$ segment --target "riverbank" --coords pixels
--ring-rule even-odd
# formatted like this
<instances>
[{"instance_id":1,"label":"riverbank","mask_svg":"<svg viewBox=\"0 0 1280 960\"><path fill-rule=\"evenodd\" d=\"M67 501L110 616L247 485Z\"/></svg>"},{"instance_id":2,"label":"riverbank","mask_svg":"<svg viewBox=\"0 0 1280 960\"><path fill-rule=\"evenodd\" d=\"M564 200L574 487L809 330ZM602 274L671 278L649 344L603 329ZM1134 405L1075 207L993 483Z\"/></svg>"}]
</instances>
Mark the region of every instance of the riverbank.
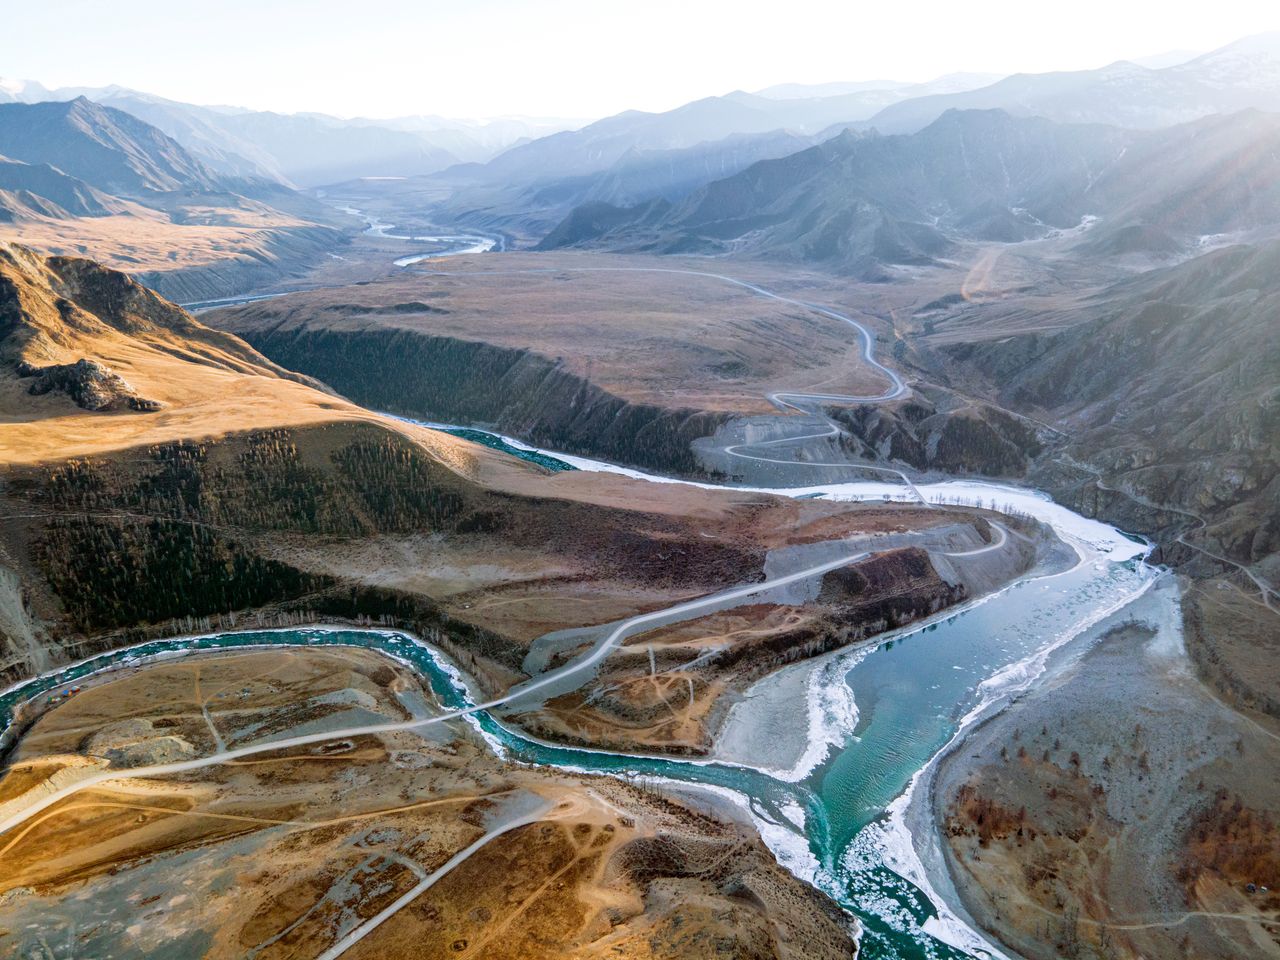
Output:
<instances>
[{"instance_id":1,"label":"riverbank","mask_svg":"<svg viewBox=\"0 0 1280 960\"><path fill-rule=\"evenodd\" d=\"M1280 902L1247 892L1247 883L1266 888L1280 865L1274 822L1279 810L1271 774L1280 762L1280 736L1219 703L1197 680L1184 651L1177 582L1168 573L1127 609L1099 623L1056 659L1039 684L980 723L941 757L914 812L919 823L937 824L935 876L944 873L967 915L1018 954L1038 960L1062 955L1132 957L1186 954L1207 956L1270 955L1269 921ZM1216 833L1207 849L1196 840L1205 829ZM1254 831L1244 848L1236 838L1241 828ZM1039 867L1050 861L1058 866L1046 874Z\"/></svg>"},{"instance_id":2,"label":"riverbank","mask_svg":"<svg viewBox=\"0 0 1280 960\"><path fill-rule=\"evenodd\" d=\"M804 780L835 750L852 736L859 720L859 709L844 678L864 656L885 644L928 631L986 602L998 602L999 595L1015 586L1071 569L1083 560L1060 540L1044 538L1037 541L1037 558L1030 569L959 604L908 625L881 633L864 641L782 669L755 682L726 709L715 730L711 760L752 765L788 783Z\"/></svg>"},{"instance_id":3,"label":"riverbank","mask_svg":"<svg viewBox=\"0 0 1280 960\"><path fill-rule=\"evenodd\" d=\"M901 900L904 910L933 910L916 887L889 874L891 862L878 859L877 888L841 869L852 840L900 794L913 775L952 736L955 713L968 710L977 685L1010 669L1017 670L1051 641L1062 624L1114 598L1136 573L1129 561L1144 548L1111 529L1068 513L1033 492L988 484L954 483L920 487L928 502L909 509L921 514L946 515L933 507L942 502L1029 515L1088 545L1094 562L1053 583L1048 597L1030 584L1011 588L1000 603L977 603L887 641L869 646L845 677L826 677L820 686L855 706L859 715L831 739L838 744L802 783L784 783L755 769L760 762L734 767L568 749L521 740L514 732L500 728L484 711L493 701L464 711L501 749L526 762L612 773L673 778L720 787L751 798L761 831L780 860L814 874L817 884L864 921L868 941L879 949L887 943L900 956L924 955L937 950L924 917L917 926L888 927L883 918ZM784 492L802 499L881 500L902 490L893 484L843 484L825 488L799 488ZM770 559L769 576L797 571L807 579L841 559L832 552L818 558L800 551ZM962 557L992 550L1009 535L996 526L985 546L974 541L934 545ZM435 658L407 641L395 651L426 671L440 668ZM580 468L635 473L575 458ZM383 728L361 728L350 735L382 734ZM809 599L811 584L790 601ZM289 746L314 746L321 741L309 739ZM894 691L894 697L875 697L881 691ZM296 642L311 643L304 630Z\"/></svg>"},{"instance_id":4,"label":"riverbank","mask_svg":"<svg viewBox=\"0 0 1280 960\"><path fill-rule=\"evenodd\" d=\"M119 772L59 817L44 817L0 838L7 871L0 881L0 931L22 955L46 955L50 944L73 943L75 955L254 956L446 956L466 948L496 960L554 957L588 946L643 945L670 957L698 957L700 940L727 944L735 956L847 958L855 947L841 911L781 868L746 823L709 815L703 805L623 780L503 761L460 719L368 737L348 732L353 724L438 717L453 703L453 689L419 664L389 660L388 651L348 645L308 645L297 632L286 646L233 648L127 667L86 683L39 719L0 789L0 811L47 776L59 783L110 764ZM255 743L287 741L320 728L332 738L309 750L269 751L251 762L201 764L175 780L146 773L162 755L213 755Z\"/></svg>"},{"instance_id":5,"label":"riverbank","mask_svg":"<svg viewBox=\"0 0 1280 960\"><path fill-rule=\"evenodd\" d=\"M876 688L892 689L934 663L907 653L905 672L891 668L901 649L888 640L788 669L755 684L737 710L740 724L728 723L719 759L758 766L819 792L824 804L839 801L864 764L880 765L885 751L899 753L902 737L911 737L923 768L930 764L929 737L959 750L984 707L1043 683L1054 660L1092 623L1125 607L1149 585L1152 572L1139 561L1148 545L1102 523L1084 518L1032 491L981 482L955 481L921 487L929 501L978 505L1031 516L1052 526L1071 549L992 598L996 603L974 603L894 636L898 640L922 634L914 643L918 651L935 650L944 662L967 651L987 651L969 659L962 669L975 671L971 692L955 686L957 700L924 700L915 708L927 718L932 710L961 708L953 726L931 722L883 729ZM904 790L890 782L874 787L871 811L889 810L886 820L873 815L846 850L836 837L819 842L810 824L808 845L828 863L816 875L820 886L860 906L866 943L876 950L901 950L904 936L951 944L963 954L998 952L969 920L945 874L931 861L926 871L916 839L930 838L937 828L930 817L917 815L908 823L904 813L921 794L911 768L902 773ZM901 486L869 482L787 489L792 496L862 499L902 496ZM814 861L781 821L769 827L775 854L808 870ZM643 477L644 473L580 458L568 458L580 469L600 469ZM950 674L934 672L933 691L954 686ZM910 881L909 885L885 875L882 864ZM853 691L860 672L869 675L857 696ZM1006 632L1023 637L1021 644L999 637ZM932 626L949 634L927 637Z\"/></svg>"},{"instance_id":6,"label":"riverbank","mask_svg":"<svg viewBox=\"0 0 1280 960\"><path fill-rule=\"evenodd\" d=\"M755 813L754 820L769 846L782 862L816 883L864 920L875 920L875 915L865 913L869 903L855 894L841 894L842 887L837 879L824 872L815 873L815 865L841 854L841 847L817 854L806 853L805 833L822 822L822 815L812 821L795 814L813 801L804 800L803 789L799 795L783 791L770 801L765 814ZM554 748L534 746L539 762L566 765L576 769L622 772L631 771L643 776L678 777L711 784L753 798L752 809L777 789L745 769L718 767L714 764L684 763ZM393 655L405 657L422 669L437 668L438 657L421 643L400 645ZM503 738L502 731L496 727L488 730L491 745L511 750L518 741ZM965 622L966 614L953 614L941 626ZM954 646L940 635L937 639L944 650L960 649L967 645ZM977 604L978 609L1002 609L1001 604ZM309 643L308 631L295 631L293 635ZM1133 543L1117 537L1115 542L1134 547ZM481 727L485 722L481 715L478 719ZM906 942L918 935L910 933ZM287 630L281 639L289 639Z\"/></svg>"}]
</instances>

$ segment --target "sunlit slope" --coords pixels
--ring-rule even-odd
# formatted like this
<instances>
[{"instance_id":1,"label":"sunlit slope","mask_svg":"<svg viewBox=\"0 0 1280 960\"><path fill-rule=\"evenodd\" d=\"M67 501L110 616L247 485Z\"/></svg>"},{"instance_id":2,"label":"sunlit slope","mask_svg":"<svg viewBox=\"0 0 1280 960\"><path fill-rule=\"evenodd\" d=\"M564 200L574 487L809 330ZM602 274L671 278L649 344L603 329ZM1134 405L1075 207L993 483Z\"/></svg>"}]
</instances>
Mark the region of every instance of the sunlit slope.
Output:
<instances>
[{"instance_id":1,"label":"sunlit slope","mask_svg":"<svg viewBox=\"0 0 1280 960\"><path fill-rule=\"evenodd\" d=\"M128 277L87 260L41 256L18 245L0 244L0 456L5 464L29 463L112 451L136 445L220 435L236 431L372 416L305 379L278 367L234 335L211 329ZM99 369L64 370L85 360Z\"/></svg>"}]
</instances>

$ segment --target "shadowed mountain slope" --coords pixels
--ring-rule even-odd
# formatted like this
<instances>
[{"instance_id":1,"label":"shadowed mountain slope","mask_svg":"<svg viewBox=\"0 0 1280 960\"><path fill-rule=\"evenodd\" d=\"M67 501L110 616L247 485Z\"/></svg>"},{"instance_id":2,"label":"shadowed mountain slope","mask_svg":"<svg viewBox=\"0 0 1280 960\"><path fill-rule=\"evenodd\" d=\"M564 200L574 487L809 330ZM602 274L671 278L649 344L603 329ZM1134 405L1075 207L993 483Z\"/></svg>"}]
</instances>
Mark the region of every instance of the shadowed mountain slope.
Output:
<instances>
[{"instance_id":1,"label":"shadowed mountain slope","mask_svg":"<svg viewBox=\"0 0 1280 960\"><path fill-rule=\"evenodd\" d=\"M761 161L733 176L708 184L671 208L656 209L650 204L619 211L596 204L587 217L577 211L546 238L542 247L597 246L623 250L722 253L825 264L849 272L875 276L882 264L920 264L948 255L954 242L1017 243L1083 227L1081 254L1143 253L1161 256L1194 251L1204 236L1280 226L1280 116L1252 111L1206 119L1161 131L1132 131L1101 125L1061 124L992 111L950 111L921 132L903 136L860 136L848 131L820 145L780 159Z\"/></svg>"},{"instance_id":2,"label":"shadowed mountain slope","mask_svg":"<svg viewBox=\"0 0 1280 960\"><path fill-rule=\"evenodd\" d=\"M0 105L0 154L31 164L49 164L108 193L131 198L180 190L214 191L223 187L216 176L158 129L126 113L106 107L82 97L68 102Z\"/></svg>"},{"instance_id":3,"label":"shadowed mountain slope","mask_svg":"<svg viewBox=\"0 0 1280 960\"><path fill-rule=\"evenodd\" d=\"M1045 463L1040 482L1119 522L1150 529L1150 506L1164 508L1163 526L1206 550L1255 569L1273 583L1280 579L1280 341L1276 336L1276 318L1280 313L1280 241L1260 245L1227 247L1170 268L1152 271L1082 298L1061 313L1057 332L1003 334L1005 320L1025 309L1013 300L956 303L948 312L930 314L931 334L922 341L962 383L977 371L985 392L1008 407L1050 420L1068 433L1065 452L1097 473L1070 466L1070 461ZM1171 532L1166 544L1170 556L1210 571L1218 564L1175 543Z\"/></svg>"}]
</instances>

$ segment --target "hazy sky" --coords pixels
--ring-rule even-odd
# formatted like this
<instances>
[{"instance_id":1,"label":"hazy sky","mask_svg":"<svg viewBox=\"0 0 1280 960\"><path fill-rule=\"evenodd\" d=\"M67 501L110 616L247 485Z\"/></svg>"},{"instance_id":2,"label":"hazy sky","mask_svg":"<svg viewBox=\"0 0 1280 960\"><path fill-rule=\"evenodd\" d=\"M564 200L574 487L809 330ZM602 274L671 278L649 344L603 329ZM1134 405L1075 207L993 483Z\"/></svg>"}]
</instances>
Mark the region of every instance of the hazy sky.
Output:
<instances>
[{"instance_id":1,"label":"hazy sky","mask_svg":"<svg viewBox=\"0 0 1280 960\"><path fill-rule=\"evenodd\" d=\"M1174 49L1208 50L1244 35L1280 28L1280 6L1272 0L1165 0L1019 0L1015 2L904 0L647 0L624 3L617 0L283 0L0 0L0 76L36 79L50 86L122 84L184 101L375 116L429 113L463 117L523 114L593 118L628 108L661 110L707 95L780 83L890 78L917 81L957 70L1006 72L1085 68Z\"/></svg>"}]
</instances>

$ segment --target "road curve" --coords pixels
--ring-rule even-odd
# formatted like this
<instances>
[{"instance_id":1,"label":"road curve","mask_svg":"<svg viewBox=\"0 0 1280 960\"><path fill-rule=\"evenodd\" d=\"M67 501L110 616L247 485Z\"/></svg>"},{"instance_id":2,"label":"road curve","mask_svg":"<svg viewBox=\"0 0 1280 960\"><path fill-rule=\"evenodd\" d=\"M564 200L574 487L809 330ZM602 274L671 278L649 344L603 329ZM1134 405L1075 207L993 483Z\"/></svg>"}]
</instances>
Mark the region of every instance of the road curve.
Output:
<instances>
[{"instance_id":1,"label":"road curve","mask_svg":"<svg viewBox=\"0 0 1280 960\"><path fill-rule=\"evenodd\" d=\"M1280 596L1280 591L1244 564L1215 553L1200 545L1191 542L1186 538L1189 534L1206 529L1209 525L1208 519L1199 514L1182 508L1156 503L1148 498L1124 488L1111 486L1106 483L1101 472L1088 464L1082 463L1069 456L1065 455L1055 460L1094 477L1096 487L1104 491L1118 493L1134 502L1153 510L1178 514L1192 519L1198 526L1177 535L1175 541L1212 559L1237 570L1253 583L1262 597L1257 603L1272 612L1280 614L1280 608L1272 601Z\"/></svg>"},{"instance_id":2,"label":"road curve","mask_svg":"<svg viewBox=\"0 0 1280 960\"><path fill-rule=\"evenodd\" d=\"M317 956L317 960L335 960L379 926L409 904L459 865L494 839L518 828L541 820L548 807L545 803L538 811L506 822L490 830L467 847L455 854L438 869L429 875L388 906L339 940Z\"/></svg>"},{"instance_id":3,"label":"road curve","mask_svg":"<svg viewBox=\"0 0 1280 960\"><path fill-rule=\"evenodd\" d=\"M864 551L835 559L782 576L746 585L631 618L619 624L599 641L590 653L490 701L424 718L363 725L330 731L297 736L218 751L201 758L133 768L110 769L84 778L44 796L0 821L0 835L21 825L49 807L74 794L112 780L154 777L187 772L251 756L360 736L382 734L421 728L498 707L595 666L619 645L625 637L650 624L672 617L681 618L721 603L739 599L821 575L866 557L868 553Z\"/></svg>"},{"instance_id":4,"label":"road curve","mask_svg":"<svg viewBox=\"0 0 1280 960\"><path fill-rule=\"evenodd\" d=\"M1006 543L1008 536L1006 528L1000 523L993 521L989 521L991 526L995 529L997 536L991 543L981 547L964 551L947 552L942 555L950 557L959 557L974 556L1002 548Z\"/></svg>"},{"instance_id":5,"label":"road curve","mask_svg":"<svg viewBox=\"0 0 1280 960\"><path fill-rule=\"evenodd\" d=\"M789 409L826 420L829 428L827 432L778 439L756 443L743 443L724 447L727 456L759 462L768 462L794 466L829 467L850 467L897 476L923 506L932 507L908 476L895 468L869 464L817 462L775 459L742 452L743 448L767 446L842 435L846 432L820 410L823 405L845 405L886 402L905 395L909 389L898 373L878 361L874 354L874 337L864 325L850 316L819 304L785 296L753 283L734 277L707 271L653 267L568 267L512 270L445 271L441 270L418 271L427 275L459 277L531 275L573 273L649 273L692 276L713 279L745 289L759 296L804 309L854 328L862 341L862 360L885 377L890 385L880 393L862 395L784 391L767 394L770 402L781 409Z\"/></svg>"},{"instance_id":6,"label":"road curve","mask_svg":"<svg viewBox=\"0 0 1280 960\"><path fill-rule=\"evenodd\" d=\"M490 270L456 271L432 270L418 272L431 276L475 277L578 273L647 273L703 277L720 281L745 289L759 296L807 310L853 327L862 339L862 360L889 379L889 387L880 393L865 395L811 394L800 392L781 392L770 394L769 399L781 406L787 406L802 412L810 412L787 401L792 400L839 403L868 403L892 400L908 392L908 387L897 373L874 358L874 338L864 325L851 317L821 305L785 296L758 285L730 276L711 272L674 268L646 267L565 267L561 268L535 268L516 270Z\"/></svg>"},{"instance_id":7,"label":"road curve","mask_svg":"<svg viewBox=\"0 0 1280 960\"><path fill-rule=\"evenodd\" d=\"M704 277L737 286L761 297L800 308L849 326L856 330L862 342L861 356L864 362L884 376L888 382L887 388L879 393L865 395L785 391L768 394L768 398L775 406L826 419L830 432L769 441L761 444L744 443L726 447L724 452L729 456L753 461L816 467L855 467L897 476L923 505L930 506L906 474L899 470L870 464L826 463L771 459L741 452L743 448L795 442L826 436L840 436L845 432L819 409L826 404L843 405L886 402L905 395L909 389L897 372L875 359L874 337L863 324L852 317L816 303L785 296L754 283L714 272L662 267L602 267L537 268L510 270L475 270L467 271L419 270L415 272L430 276L504 276L572 273L647 273ZM193 310L236 305L274 298L282 293L196 302L181 305ZM394 262L399 266L412 267L420 260L441 258L440 254L404 257ZM381 223L371 219L369 232L374 232ZM360 213L351 207L347 212Z\"/></svg>"}]
</instances>

